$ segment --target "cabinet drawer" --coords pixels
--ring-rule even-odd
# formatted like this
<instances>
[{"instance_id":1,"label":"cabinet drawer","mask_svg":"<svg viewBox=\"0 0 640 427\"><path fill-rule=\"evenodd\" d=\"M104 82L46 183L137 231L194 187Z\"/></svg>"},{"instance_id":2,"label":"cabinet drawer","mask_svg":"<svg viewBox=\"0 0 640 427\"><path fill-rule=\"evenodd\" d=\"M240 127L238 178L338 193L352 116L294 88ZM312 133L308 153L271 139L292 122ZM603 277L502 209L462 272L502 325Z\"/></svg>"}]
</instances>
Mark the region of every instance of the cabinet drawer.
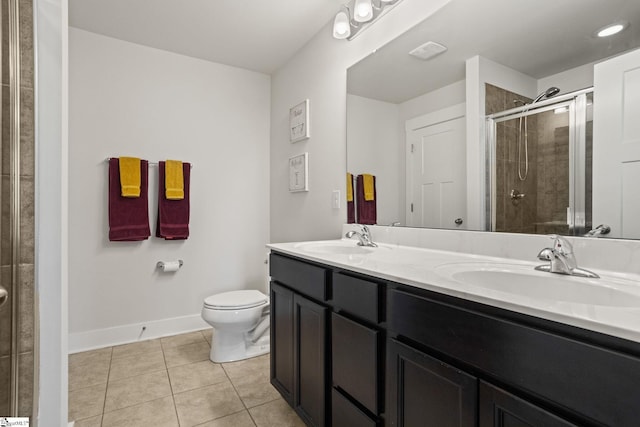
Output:
<instances>
[{"instance_id":1,"label":"cabinet drawer","mask_svg":"<svg viewBox=\"0 0 640 427\"><path fill-rule=\"evenodd\" d=\"M378 423L370 418L368 415L353 404L338 391L336 389L332 389L332 427L377 427Z\"/></svg>"},{"instance_id":2,"label":"cabinet drawer","mask_svg":"<svg viewBox=\"0 0 640 427\"><path fill-rule=\"evenodd\" d=\"M380 409L379 400L379 390L383 387L379 385L380 359L380 333L332 312L332 340L333 384L344 391L373 413L378 414Z\"/></svg>"},{"instance_id":3,"label":"cabinet drawer","mask_svg":"<svg viewBox=\"0 0 640 427\"><path fill-rule=\"evenodd\" d=\"M354 277L340 273L333 273L333 303L335 307L348 313L374 323L379 323L380 319L379 300L379 287L378 283Z\"/></svg>"},{"instance_id":4,"label":"cabinet drawer","mask_svg":"<svg viewBox=\"0 0 640 427\"><path fill-rule=\"evenodd\" d=\"M391 335L398 334L464 363L499 380L503 383L544 400L549 406L586 417L600 424L616 426L637 424L638 404L640 400L640 359L634 356L576 340L556 333L535 328L474 310L460 308L428 298L397 290L391 290L388 294L388 325Z\"/></svg>"},{"instance_id":5,"label":"cabinet drawer","mask_svg":"<svg viewBox=\"0 0 640 427\"><path fill-rule=\"evenodd\" d=\"M479 427L486 427L513 426L534 426L557 427L577 427L577 426L550 413L516 396L490 384L480 381L479 394Z\"/></svg>"},{"instance_id":6,"label":"cabinet drawer","mask_svg":"<svg viewBox=\"0 0 640 427\"><path fill-rule=\"evenodd\" d=\"M329 273L327 269L290 258L274 253L270 253L270 275L274 280L291 288L303 294L324 302L328 299L327 288Z\"/></svg>"}]
</instances>

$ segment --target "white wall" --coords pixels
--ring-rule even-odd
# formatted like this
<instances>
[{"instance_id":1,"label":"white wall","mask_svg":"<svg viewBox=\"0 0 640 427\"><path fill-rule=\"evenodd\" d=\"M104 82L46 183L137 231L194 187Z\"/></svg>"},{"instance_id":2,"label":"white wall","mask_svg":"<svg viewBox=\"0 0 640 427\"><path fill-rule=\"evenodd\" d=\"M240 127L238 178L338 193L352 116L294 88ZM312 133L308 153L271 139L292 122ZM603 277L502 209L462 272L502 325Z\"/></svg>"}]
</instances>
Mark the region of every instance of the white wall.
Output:
<instances>
[{"instance_id":1,"label":"white wall","mask_svg":"<svg viewBox=\"0 0 640 427\"><path fill-rule=\"evenodd\" d=\"M549 76L539 79L537 83L537 90L538 94L543 92L553 86L560 88L560 93L563 94L590 87L594 85L594 68L595 62L593 62L577 67Z\"/></svg>"},{"instance_id":2,"label":"white wall","mask_svg":"<svg viewBox=\"0 0 640 427\"><path fill-rule=\"evenodd\" d=\"M423 20L448 2L448 0L405 0L371 26L360 33L351 41L332 39L331 21L285 65L272 76L271 129L271 238L272 242L311 240L340 237L341 226L346 220L346 207L343 203L340 209L331 209L331 191L338 189L344 194L346 183L344 176L346 169L346 69L373 51ZM288 113L290 108L306 98L310 99L310 121L311 139L290 145L288 138ZM288 158L303 152L309 152L309 193L288 193Z\"/></svg>"},{"instance_id":3,"label":"white wall","mask_svg":"<svg viewBox=\"0 0 640 427\"><path fill-rule=\"evenodd\" d=\"M399 105L349 94L347 98L347 142L347 159L348 171L355 175L366 173L376 175L377 209L377 224L388 225L401 220L404 224L404 166L403 153L404 142L400 138Z\"/></svg>"},{"instance_id":4,"label":"white wall","mask_svg":"<svg viewBox=\"0 0 640 427\"><path fill-rule=\"evenodd\" d=\"M466 102L466 84L464 79L422 95L416 97L400 104L400 119L402 122L402 127L404 130L404 122L410 119L462 103Z\"/></svg>"},{"instance_id":5,"label":"white wall","mask_svg":"<svg viewBox=\"0 0 640 427\"><path fill-rule=\"evenodd\" d=\"M217 292L246 288L266 290L265 245L269 239L269 176L270 76L158 50L70 28L70 67L69 216L70 222L69 255L69 322L71 351L138 339L142 325L148 326L143 338L175 333L206 326L200 317L203 298ZM187 241L165 241L154 237L142 242L109 242L107 208L107 156L136 156L155 161L171 158L192 162L190 236ZM149 210L152 233L155 229L157 200L157 167L150 166ZM184 267L175 274L161 274L156 269L156 261L184 259Z\"/></svg>"},{"instance_id":6,"label":"white wall","mask_svg":"<svg viewBox=\"0 0 640 427\"><path fill-rule=\"evenodd\" d=\"M68 4L66 0L37 0L34 4L35 46L35 88L36 110L35 131L36 175L36 242L36 322L40 322L36 329L39 352L36 356L36 374L37 394L34 399L34 408L37 412L37 423L42 427L66 426L68 417L68 365L67 348L68 326L67 302L68 280L68 184L67 169L68 105L67 30Z\"/></svg>"}]
</instances>

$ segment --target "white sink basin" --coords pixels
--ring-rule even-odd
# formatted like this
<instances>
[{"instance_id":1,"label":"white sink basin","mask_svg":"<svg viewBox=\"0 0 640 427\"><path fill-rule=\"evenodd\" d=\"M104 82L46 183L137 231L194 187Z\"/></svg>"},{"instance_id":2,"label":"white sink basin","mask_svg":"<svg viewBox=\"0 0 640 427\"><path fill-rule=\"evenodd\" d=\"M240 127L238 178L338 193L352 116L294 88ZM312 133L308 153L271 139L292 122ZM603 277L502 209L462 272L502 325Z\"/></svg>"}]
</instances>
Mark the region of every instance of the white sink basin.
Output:
<instances>
[{"instance_id":1,"label":"white sink basin","mask_svg":"<svg viewBox=\"0 0 640 427\"><path fill-rule=\"evenodd\" d=\"M436 267L434 271L442 277L460 283L489 290L538 299L588 305L616 307L633 307L640 308L640 288L636 282L612 277L602 277L598 279L593 279L536 271L532 266L519 264L510 264L471 262L444 264Z\"/></svg>"},{"instance_id":2,"label":"white sink basin","mask_svg":"<svg viewBox=\"0 0 640 427\"><path fill-rule=\"evenodd\" d=\"M364 255L374 253L375 251L390 249L386 246L370 247L358 246L356 240L334 240L330 241L307 242L296 244L295 248L305 252L326 255Z\"/></svg>"}]
</instances>

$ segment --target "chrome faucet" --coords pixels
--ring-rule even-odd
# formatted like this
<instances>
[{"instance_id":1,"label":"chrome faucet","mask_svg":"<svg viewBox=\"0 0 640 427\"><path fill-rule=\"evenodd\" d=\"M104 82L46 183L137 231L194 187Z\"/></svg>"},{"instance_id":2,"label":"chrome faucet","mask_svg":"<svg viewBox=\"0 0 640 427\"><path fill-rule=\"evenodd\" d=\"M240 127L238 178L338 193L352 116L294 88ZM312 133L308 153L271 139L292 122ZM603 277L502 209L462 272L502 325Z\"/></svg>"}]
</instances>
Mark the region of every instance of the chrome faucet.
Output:
<instances>
[{"instance_id":1,"label":"chrome faucet","mask_svg":"<svg viewBox=\"0 0 640 427\"><path fill-rule=\"evenodd\" d=\"M598 275L590 271L577 267L577 262L573 253L573 246L565 239L557 235L552 235L551 237L554 241L552 248L545 248L540 251L537 258L543 261L549 261L549 264L542 265L535 267L536 270L554 273L577 276L591 278L599 278Z\"/></svg>"},{"instance_id":2,"label":"chrome faucet","mask_svg":"<svg viewBox=\"0 0 640 427\"><path fill-rule=\"evenodd\" d=\"M372 241L369 228L365 225L361 225L361 232L353 231L353 230L346 233L345 236L347 238L351 238L355 235L359 240L358 245L361 246L373 247L377 247L377 244Z\"/></svg>"},{"instance_id":3,"label":"chrome faucet","mask_svg":"<svg viewBox=\"0 0 640 427\"><path fill-rule=\"evenodd\" d=\"M596 238L610 233L611 229L608 225L604 224L600 224L600 225L594 228L585 234L584 233L584 237L596 237Z\"/></svg>"}]
</instances>

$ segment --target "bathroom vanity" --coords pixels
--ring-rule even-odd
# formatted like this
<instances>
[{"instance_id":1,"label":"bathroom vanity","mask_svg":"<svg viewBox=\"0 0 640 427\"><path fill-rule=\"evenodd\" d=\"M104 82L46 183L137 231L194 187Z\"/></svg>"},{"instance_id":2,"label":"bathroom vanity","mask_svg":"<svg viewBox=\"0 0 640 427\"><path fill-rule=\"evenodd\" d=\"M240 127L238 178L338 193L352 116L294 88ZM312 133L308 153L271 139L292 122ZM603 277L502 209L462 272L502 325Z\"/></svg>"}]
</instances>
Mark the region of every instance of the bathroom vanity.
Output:
<instances>
[{"instance_id":1,"label":"bathroom vanity","mask_svg":"<svg viewBox=\"0 0 640 427\"><path fill-rule=\"evenodd\" d=\"M631 335L611 334L618 326L598 325L609 309L630 313L627 320L638 317L631 293L627 295L629 304L613 299L602 304L564 301L524 304L536 298L521 299L488 289L484 292L431 273L442 266L473 264L486 265L489 258L398 247L358 248L352 240L301 244L278 244L270 245L271 305L271 382L309 426L628 426L637 425L640 412L640 342ZM416 258L434 261L432 266L425 260L419 267ZM601 317L588 310L605 312Z\"/></svg>"}]
</instances>

